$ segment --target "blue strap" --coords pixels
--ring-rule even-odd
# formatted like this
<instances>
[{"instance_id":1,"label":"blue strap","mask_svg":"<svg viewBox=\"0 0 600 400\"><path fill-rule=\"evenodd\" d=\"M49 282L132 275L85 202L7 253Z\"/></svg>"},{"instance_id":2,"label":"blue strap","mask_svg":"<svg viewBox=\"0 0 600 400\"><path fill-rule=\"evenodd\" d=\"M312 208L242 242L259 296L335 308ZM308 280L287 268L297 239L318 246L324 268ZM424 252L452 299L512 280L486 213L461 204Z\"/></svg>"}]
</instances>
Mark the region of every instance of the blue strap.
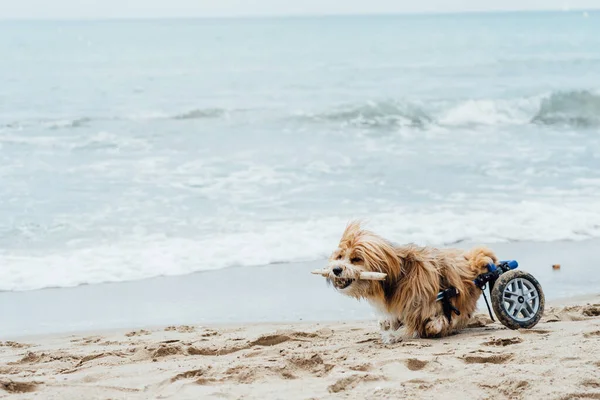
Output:
<instances>
[{"instance_id":1,"label":"blue strap","mask_svg":"<svg viewBox=\"0 0 600 400\"><path fill-rule=\"evenodd\" d=\"M506 261L501 261L500 260L499 265L504 265L508 266L511 270L513 270L517 268L519 264L516 260L504 260ZM491 263L487 266L489 272L493 272L497 270L497 266L495 264Z\"/></svg>"}]
</instances>

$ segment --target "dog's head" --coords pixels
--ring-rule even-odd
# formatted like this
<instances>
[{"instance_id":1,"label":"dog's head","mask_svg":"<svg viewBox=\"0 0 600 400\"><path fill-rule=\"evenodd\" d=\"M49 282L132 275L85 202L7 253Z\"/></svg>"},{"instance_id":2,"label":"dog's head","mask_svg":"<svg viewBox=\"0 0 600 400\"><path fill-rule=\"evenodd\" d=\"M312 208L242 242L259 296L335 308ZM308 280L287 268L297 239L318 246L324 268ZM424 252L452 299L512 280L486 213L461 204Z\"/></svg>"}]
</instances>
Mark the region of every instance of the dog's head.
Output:
<instances>
[{"instance_id":1,"label":"dog's head","mask_svg":"<svg viewBox=\"0 0 600 400\"><path fill-rule=\"evenodd\" d=\"M339 291L346 295L357 298L368 298L381 293L386 284L396 280L400 272L400 262L395 252L393 245L381 237L369 231L362 229L359 222L353 221L348 224L339 243L338 248L333 251L328 261L329 275L327 281ZM388 274L385 282L358 280L361 272L380 272Z\"/></svg>"}]
</instances>

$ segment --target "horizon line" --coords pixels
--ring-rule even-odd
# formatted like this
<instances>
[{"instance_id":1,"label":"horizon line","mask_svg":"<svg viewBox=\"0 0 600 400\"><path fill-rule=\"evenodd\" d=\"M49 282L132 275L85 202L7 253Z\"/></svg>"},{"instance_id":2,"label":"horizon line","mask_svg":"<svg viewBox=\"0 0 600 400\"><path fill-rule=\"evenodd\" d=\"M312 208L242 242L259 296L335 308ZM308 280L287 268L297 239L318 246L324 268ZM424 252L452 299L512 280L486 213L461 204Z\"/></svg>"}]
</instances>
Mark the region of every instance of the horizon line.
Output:
<instances>
[{"instance_id":1,"label":"horizon line","mask_svg":"<svg viewBox=\"0 0 600 400\"><path fill-rule=\"evenodd\" d=\"M403 12L372 12L358 13L354 12L318 13L304 13L294 14L276 13L227 15L223 14L188 16L171 16L167 17L155 16L85 16L63 17L0 17L0 22L37 22L45 21L49 22L70 21L141 21L164 20L207 20L230 19L268 19L321 18L344 17L389 17L412 16L437 16L491 14L515 14L538 13L584 13L600 11L600 7L596 8L559 9L555 8L549 9L515 9L446 11L425 11Z\"/></svg>"}]
</instances>

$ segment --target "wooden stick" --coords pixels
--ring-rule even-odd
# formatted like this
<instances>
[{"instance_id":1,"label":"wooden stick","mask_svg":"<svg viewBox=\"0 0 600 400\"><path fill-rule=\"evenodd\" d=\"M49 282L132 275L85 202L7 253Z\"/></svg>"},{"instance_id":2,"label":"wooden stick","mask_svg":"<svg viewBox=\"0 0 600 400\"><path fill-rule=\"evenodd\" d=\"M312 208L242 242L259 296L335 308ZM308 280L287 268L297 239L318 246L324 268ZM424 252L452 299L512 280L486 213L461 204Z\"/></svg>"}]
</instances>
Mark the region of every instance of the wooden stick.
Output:
<instances>
[{"instance_id":1,"label":"wooden stick","mask_svg":"<svg viewBox=\"0 0 600 400\"><path fill-rule=\"evenodd\" d=\"M362 280L369 280L382 281L386 279L387 275L388 274L376 272L361 272L360 275L359 279ZM318 269L320 270L315 270L310 273L314 274L319 275L326 277L330 276L330 270L326 269Z\"/></svg>"}]
</instances>

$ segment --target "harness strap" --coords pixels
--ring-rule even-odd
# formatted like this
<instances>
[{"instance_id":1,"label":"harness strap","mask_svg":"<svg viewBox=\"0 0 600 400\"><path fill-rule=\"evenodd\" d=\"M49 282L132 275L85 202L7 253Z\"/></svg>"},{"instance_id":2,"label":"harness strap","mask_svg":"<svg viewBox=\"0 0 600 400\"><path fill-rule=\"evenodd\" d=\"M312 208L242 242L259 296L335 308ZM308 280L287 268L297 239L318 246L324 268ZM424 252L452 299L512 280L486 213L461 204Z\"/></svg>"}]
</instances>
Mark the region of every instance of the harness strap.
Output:
<instances>
[{"instance_id":1,"label":"harness strap","mask_svg":"<svg viewBox=\"0 0 600 400\"><path fill-rule=\"evenodd\" d=\"M451 322L453 312L457 315L460 315L460 311L450 302L451 298L458 296L459 293L457 289L452 287L439 292L436 298L436 301L442 301L442 305L444 313L449 323ZM483 285L482 289L482 293L488 310L489 315L492 321L495 322L485 291L486 285Z\"/></svg>"},{"instance_id":2,"label":"harness strap","mask_svg":"<svg viewBox=\"0 0 600 400\"><path fill-rule=\"evenodd\" d=\"M451 298L458 296L459 292L456 288L452 287L439 292L436 301L442 301L442 305L444 313L449 323L451 322L452 314L460 315L460 312L450 301Z\"/></svg>"}]
</instances>

